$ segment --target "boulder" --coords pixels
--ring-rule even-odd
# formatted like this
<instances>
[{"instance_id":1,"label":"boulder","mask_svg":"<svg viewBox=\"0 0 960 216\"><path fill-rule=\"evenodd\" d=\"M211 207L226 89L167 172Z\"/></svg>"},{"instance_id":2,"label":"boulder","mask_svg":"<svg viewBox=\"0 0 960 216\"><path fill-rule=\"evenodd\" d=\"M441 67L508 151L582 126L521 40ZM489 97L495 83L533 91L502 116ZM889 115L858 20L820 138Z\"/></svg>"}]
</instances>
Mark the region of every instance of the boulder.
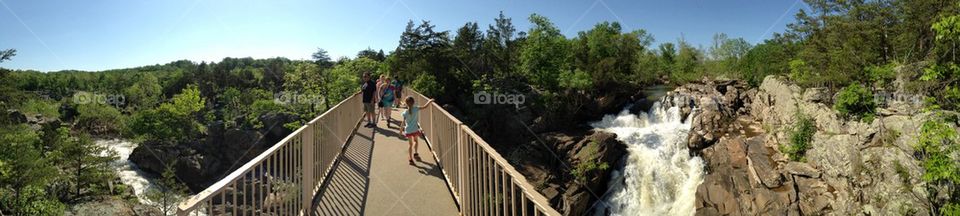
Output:
<instances>
[{"instance_id":1,"label":"boulder","mask_svg":"<svg viewBox=\"0 0 960 216\"><path fill-rule=\"evenodd\" d=\"M747 86L744 82L736 80L704 80L686 84L670 92L660 102L665 107L676 106L680 108L682 121L691 121L691 128L688 134L687 145L691 150L691 154L696 154L701 150L717 142L720 137L731 131L740 131L739 124L732 124L738 115L747 113L753 96L754 91L749 91Z\"/></svg>"},{"instance_id":2,"label":"boulder","mask_svg":"<svg viewBox=\"0 0 960 216\"><path fill-rule=\"evenodd\" d=\"M748 142L747 159L750 171L756 176L760 183L768 188L776 188L781 186L784 180L782 175L776 170L777 166L776 162L772 159L771 152L764 146L762 142Z\"/></svg>"},{"instance_id":3,"label":"boulder","mask_svg":"<svg viewBox=\"0 0 960 216\"><path fill-rule=\"evenodd\" d=\"M811 178L820 178L820 171L815 168L808 163L794 162L790 162L785 165L784 169L787 174L801 176Z\"/></svg>"},{"instance_id":4,"label":"boulder","mask_svg":"<svg viewBox=\"0 0 960 216\"><path fill-rule=\"evenodd\" d=\"M595 130L545 133L540 137L546 145L553 149L543 150L544 145L540 143L532 143L519 148L515 152L508 154L508 160L514 163L520 172L534 185L540 185L538 190L548 199L557 210L565 215L584 215L607 189L613 169L627 153L625 144L618 140L616 134ZM591 163L597 165L606 164L606 169L595 169L581 170L577 176L572 175L572 170L584 163ZM556 152L556 155L543 152Z\"/></svg>"}]
</instances>

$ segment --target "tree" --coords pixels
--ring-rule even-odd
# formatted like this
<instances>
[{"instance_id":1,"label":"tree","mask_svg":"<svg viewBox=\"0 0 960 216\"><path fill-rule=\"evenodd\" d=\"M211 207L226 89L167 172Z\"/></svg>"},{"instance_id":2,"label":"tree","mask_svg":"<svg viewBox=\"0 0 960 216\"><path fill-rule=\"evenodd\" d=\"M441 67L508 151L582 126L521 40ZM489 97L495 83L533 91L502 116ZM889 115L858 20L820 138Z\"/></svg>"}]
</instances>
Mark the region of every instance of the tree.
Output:
<instances>
[{"instance_id":1,"label":"tree","mask_svg":"<svg viewBox=\"0 0 960 216\"><path fill-rule=\"evenodd\" d=\"M545 17L537 14L533 14L528 18L532 24L527 37L520 51L520 63L519 68L521 73L535 86L551 91L557 91L559 86L557 80L560 73L570 70L570 60L571 54L568 40L561 34L559 29Z\"/></svg>"},{"instance_id":2,"label":"tree","mask_svg":"<svg viewBox=\"0 0 960 216\"><path fill-rule=\"evenodd\" d=\"M110 166L110 162L116 160L116 152L110 150L106 147L95 144L87 135L83 134L79 136L69 136L69 128L59 128L56 132L59 138L55 157L63 162L58 165L69 175L68 179L73 186L74 191L72 199L75 202L80 201L84 196L83 192L91 192L98 193L94 189L98 187L102 187L114 178L114 172Z\"/></svg>"},{"instance_id":3,"label":"tree","mask_svg":"<svg viewBox=\"0 0 960 216\"><path fill-rule=\"evenodd\" d=\"M184 199L187 192L186 188L176 179L174 167L173 169L169 162L161 175L161 179L158 180L154 187L148 188L148 189L145 195L146 199L150 201L150 205L159 211L164 215L174 215L176 212L177 204Z\"/></svg>"},{"instance_id":4,"label":"tree","mask_svg":"<svg viewBox=\"0 0 960 216\"><path fill-rule=\"evenodd\" d=\"M57 171L50 161L43 157L39 149L40 139L38 135L25 124L0 126L0 150L0 163L4 164L5 171L0 177L0 197L3 201L0 205L0 209L9 209L16 215L27 215L38 212L32 206L48 202L49 198L37 194L36 190L40 190L57 175ZM43 215L55 214L51 212ZM58 210L62 213L62 207Z\"/></svg>"},{"instance_id":5,"label":"tree","mask_svg":"<svg viewBox=\"0 0 960 216\"><path fill-rule=\"evenodd\" d=\"M577 38L573 39L572 51L576 68L589 73L590 77L597 86L606 87L610 84L627 84L628 75L632 74L637 68L636 59L653 40L643 29L623 34L621 25L616 22L604 22L594 26L591 30L579 33Z\"/></svg>"},{"instance_id":6,"label":"tree","mask_svg":"<svg viewBox=\"0 0 960 216\"><path fill-rule=\"evenodd\" d=\"M0 63L9 60L16 55L16 50L14 49L7 49L5 50L0 50Z\"/></svg>"},{"instance_id":7,"label":"tree","mask_svg":"<svg viewBox=\"0 0 960 216\"><path fill-rule=\"evenodd\" d=\"M197 121L195 115L199 113L205 106L205 99L200 96L200 92L196 86L191 85L183 89L181 93L174 96L170 102L161 104L158 108L138 112L132 119L130 127L131 131L138 136L150 140L173 142L191 139L197 136L202 127Z\"/></svg>"},{"instance_id":8,"label":"tree","mask_svg":"<svg viewBox=\"0 0 960 216\"><path fill-rule=\"evenodd\" d=\"M379 52L374 50L370 48L367 48L367 49L359 51L357 55L357 58L366 58L378 61L378 62L382 62L386 58L381 49Z\"/></svg>"}]
</instances>

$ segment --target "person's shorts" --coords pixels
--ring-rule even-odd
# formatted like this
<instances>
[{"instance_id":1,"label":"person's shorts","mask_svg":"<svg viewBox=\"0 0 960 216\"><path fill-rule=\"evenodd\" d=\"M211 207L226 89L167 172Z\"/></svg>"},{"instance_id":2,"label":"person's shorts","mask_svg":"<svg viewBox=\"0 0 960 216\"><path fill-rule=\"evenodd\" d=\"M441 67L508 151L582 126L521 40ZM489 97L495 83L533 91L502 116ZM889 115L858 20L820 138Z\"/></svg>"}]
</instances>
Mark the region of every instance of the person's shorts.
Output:
<instances>
[{"instance_id":1,"label":"person's shorts","mask_svg":"<svg viewBox=\"0 0 960 216\"><path fill-rule=\"evenodd\" d=\"M363 103L363 111L366 112L374 112L374 107L372 103Z\"/></svg>"},{"instance_id":2,"label":"person's shorts","mask_svg":"<svg viewBox=\"0 0 960 216\"><path fill-rule=\"evenodd\" d=\"M393 101L382 101L381 107L393 107Z\"/></svg>"},{"instance_id":3,"label":"person's shorts","mask_svg":"<svg viewBox=\"0 0 960 216\"><path fill-rule=\"evenodd\" d=\"M407 138L409 138L417 136L423 135L421 131L419 130L416 131L411 133L406 133L403 135Z\"/></svg>"}]
</instances>

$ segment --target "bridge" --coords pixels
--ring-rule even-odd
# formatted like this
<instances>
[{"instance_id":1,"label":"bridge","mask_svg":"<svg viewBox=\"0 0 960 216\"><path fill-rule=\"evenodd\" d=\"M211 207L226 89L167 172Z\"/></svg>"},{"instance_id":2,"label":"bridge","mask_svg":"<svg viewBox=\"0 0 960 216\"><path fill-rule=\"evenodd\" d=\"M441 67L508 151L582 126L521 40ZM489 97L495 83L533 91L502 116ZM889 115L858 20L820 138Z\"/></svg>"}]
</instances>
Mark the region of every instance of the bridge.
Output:
<instances>
[{"instance_id":1,"label":"bridge","mask_svg":"<svg viewBox=\"0 0 960 216\"><path fill-rule=\"evenodd\" d=\"M177 208L177 215L428 215L560 215L538 191L497 152L469 128L435 103L420 111L420 125L424 133L418 151L423 159L410 166L407 161L407 142L398 132L397 125L390 128L382 122L375 128L358 127L363 123L361 96L354 94L292 133L276 144L214 184L179 204ZM405 95L412 95L421 106L428 98L413 90L405 90ZM394 110L393 119L400 119L401 110Z\"/></svg>"}]
</instances>

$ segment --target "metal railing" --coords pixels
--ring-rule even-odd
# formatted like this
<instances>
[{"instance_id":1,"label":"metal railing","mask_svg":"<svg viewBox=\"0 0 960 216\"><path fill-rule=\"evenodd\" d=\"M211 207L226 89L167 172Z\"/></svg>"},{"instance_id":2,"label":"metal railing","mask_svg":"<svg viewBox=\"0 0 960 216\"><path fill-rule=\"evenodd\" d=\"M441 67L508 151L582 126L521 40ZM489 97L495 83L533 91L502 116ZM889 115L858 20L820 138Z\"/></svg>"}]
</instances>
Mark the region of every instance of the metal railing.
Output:
<instances>
[{"instance_id":1,"label":"metal railing","mask_svg":"<svg viewBox=\"0 0 960 216\"><path fill-rule=\"evenodd\" d=\"M362 119L362 104L359 94L355 94L295 131L278 143L216 183L178 205L177 215L309 215L313 198L329 171ZM421 111L419 120L428 145L439 165L454 199L459 206L462 215L560 215L538 191L498 153L473 131L438 105L434 103ZM416 91L406 90L406 94L414 97L419 105L429 99Z\"/></svg>"},{"instance_id":2,"label":"metal railing","mask_svg":"<svg viewBox=\"0 0 960 216\"><path fill-rule=\"evenodd\" d=\"M541 194L494 149L471 129L435 103L420 111L420 122L421 128L434 155L439 164L456 202L460 205L461 215L561 215L550 206L548 200ZM410 90L409 95L413 96L419 105L426 102L428 98L417 92Z\"/></svg>"},{"instance_id":3,"label":"metal railing","mask_svg":"<svg viewBox=\"0 0 960 216\"><path fill-rule=\"evenodd\" d=\"M362 117L362 104L360 94L354 94L292 133L276 144L211 186L180 204L177 211L177 215L302 215L308 213L312 205L313 196L332 165L353 133Z\"/></svg>"}]
</instances>

